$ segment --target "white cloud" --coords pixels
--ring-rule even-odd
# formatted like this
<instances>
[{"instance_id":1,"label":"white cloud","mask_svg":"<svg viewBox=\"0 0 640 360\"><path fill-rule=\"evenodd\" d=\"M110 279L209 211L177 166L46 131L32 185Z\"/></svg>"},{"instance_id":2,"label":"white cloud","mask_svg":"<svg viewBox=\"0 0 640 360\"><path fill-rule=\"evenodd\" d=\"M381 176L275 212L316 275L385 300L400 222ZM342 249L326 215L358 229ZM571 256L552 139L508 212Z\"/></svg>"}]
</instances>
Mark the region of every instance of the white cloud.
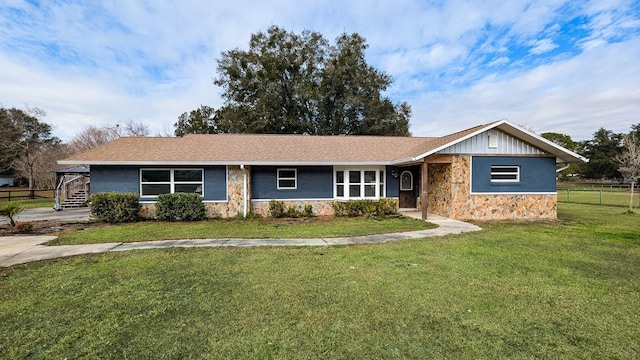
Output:
<instances>
[{"instance_id":1,"label":"white cloud","mask_svg":"<svg viewBox=\"0 0 640 360\"><path fill-rule=\"evenodd\" d=\"M615 132L628 132L631 125L640 122L636 115L640 113L640 73L637 59L640 40L636 39L623 43L606 45L599 48L591 48L574 58L538 67L529 71L507 73L497 78L493 77L480 81L474 86L462 91L451 91L444 93L425 93L413 101L414 106L413 135L443 135L453 128L461 129L504 118L518 124L526 124L538 132L554 131L568 134L576 140L589 139L598 128L604 127ZM438 124L448 124L444 128Z\"/></svg>"},{"instance_id":2,"label":"white cloud","mask_svg":"<svg viewBox=\"0 0 640 360\"><path fill-rule=\"evenodd\" d=\"M535 55L539 55L550 51L555 49L559 46L558 45L553 43L554 42L550 39L543 39L539 40L534 40L527 43L531 46L531 48L528 52Z\"/></svg>"}]
</instances>

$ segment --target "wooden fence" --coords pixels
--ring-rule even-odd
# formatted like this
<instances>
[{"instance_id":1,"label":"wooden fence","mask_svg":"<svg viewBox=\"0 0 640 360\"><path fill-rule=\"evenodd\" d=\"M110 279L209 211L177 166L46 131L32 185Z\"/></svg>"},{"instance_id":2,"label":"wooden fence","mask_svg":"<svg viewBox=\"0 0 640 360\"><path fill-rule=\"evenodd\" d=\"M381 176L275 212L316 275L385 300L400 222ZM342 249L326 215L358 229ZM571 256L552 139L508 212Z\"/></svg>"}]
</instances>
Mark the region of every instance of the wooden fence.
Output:
<instances>
[{"instance_id":1,"label":"wooden fence","mask_svg":"<svg viewBox=\"0 0 640 360\"><path fill-rule=\"evenodd\" d=\"M55 190L51 189L47 189L29 190L25 188L0 188L0 202L5 201L12 201L32 199L54 199L55 195Z\"/></svg>"}]
</instances>

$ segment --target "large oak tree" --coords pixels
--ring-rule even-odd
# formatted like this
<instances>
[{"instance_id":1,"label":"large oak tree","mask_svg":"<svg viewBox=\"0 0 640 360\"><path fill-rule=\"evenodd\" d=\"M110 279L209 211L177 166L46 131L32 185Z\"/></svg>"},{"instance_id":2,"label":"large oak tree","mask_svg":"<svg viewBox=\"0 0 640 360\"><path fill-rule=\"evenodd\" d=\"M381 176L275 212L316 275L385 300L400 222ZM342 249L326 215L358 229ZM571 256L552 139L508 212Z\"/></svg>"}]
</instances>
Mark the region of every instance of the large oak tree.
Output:
<instances>
[{"instance_id":1,"label":"large oak tree","mask_svg":"<svg viewBox=\"0 0 640 360\"><path fill-rule=\"evenodd\" d=\"M266 33L259 32L251 36L248 50L235 49L223 52L217 66L218 77L213 81L223 89L222 96L226 102L209 121L202 122L202 128L210 132L255 133L281 133L327 135L409 135L410 106L406 103L394 103L384 93L392 81L389 75L369 65L365 59L366 42L359 34L341 34L332 45L318 32L304 31L298 35L276 26L271 26ZM197 132L187 126L179 127L176 122L176 135L182 135L189 132Z\"/></svg>"}]
</instances>

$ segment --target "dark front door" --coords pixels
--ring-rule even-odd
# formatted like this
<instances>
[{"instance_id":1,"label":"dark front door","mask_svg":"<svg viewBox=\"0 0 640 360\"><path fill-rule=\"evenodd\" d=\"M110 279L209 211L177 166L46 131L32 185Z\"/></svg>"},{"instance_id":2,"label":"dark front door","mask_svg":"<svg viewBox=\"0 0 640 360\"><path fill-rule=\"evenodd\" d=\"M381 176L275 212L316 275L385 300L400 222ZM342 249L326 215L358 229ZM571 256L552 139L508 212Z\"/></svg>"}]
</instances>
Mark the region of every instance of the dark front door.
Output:
<instances>
[{"instance_id":1,"label":"dark front door","mask_svg":"<svg viewBox=\"0 0 640 360\"><path fill-rule=\"evenodd\" d=\"M411 171L405 170L400 175L400 180L399 203L399 208L416 208L416 196L414 186L414 177Z\"/></svg>"}]
</instances>

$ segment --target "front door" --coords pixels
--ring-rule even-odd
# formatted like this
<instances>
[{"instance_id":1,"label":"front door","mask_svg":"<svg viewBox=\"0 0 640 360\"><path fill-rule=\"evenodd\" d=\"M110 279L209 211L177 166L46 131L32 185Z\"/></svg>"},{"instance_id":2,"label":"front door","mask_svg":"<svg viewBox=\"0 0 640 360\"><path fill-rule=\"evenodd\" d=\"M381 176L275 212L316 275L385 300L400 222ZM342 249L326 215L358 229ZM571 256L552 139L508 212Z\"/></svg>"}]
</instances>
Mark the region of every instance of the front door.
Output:
<instances>
[{"instance_id":1,"label":"front door","mask_svg":"<svg viewBox=\"0 0 640 360\"><path fill-rule=\"evenodd\" d=\"M406 170L401 173L400 178L399 204L399 208L416 208L416 196L414 186L414 177L411 171Z\"/></svg>"}]
</instances>

